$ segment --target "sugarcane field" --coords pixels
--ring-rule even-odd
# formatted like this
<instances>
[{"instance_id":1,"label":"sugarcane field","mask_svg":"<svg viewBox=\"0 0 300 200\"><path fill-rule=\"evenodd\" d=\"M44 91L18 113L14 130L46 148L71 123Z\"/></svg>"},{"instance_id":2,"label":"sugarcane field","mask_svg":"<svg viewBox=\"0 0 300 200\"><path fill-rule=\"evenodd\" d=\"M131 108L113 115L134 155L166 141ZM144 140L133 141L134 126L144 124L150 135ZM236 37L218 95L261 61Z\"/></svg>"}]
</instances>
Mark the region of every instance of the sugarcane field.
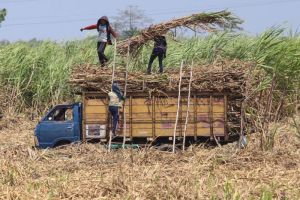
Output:
<instances>
[{"instance_id":1,"label":"sugarcane field","mask_svg":"<svg viewBox=\"0 0 300 200\"><path fill-rule=\"evenodd\" d=\"M0 110L0 199L50 199L181 199L240 200L244 199L279 200L300 200L300 35L298 29L300 1L239 1L235 0L225 1L168 0L164 1L120 1L108 2L92 0L82 1L0 0Z\"/></svg>"}]
</instances>

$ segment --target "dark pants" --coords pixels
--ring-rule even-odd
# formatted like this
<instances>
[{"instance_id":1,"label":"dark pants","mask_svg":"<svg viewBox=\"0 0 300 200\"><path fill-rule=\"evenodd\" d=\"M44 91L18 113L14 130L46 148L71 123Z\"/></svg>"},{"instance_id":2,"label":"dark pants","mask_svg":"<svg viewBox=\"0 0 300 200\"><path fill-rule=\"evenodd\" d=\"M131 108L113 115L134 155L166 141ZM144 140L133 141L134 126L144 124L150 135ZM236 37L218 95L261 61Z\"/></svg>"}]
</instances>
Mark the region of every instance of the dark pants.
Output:
<instances>
[{"instance_id":1,"label":"dark pants","mask_svg":"<svg viewBox=\"0 0 300 200\"><path fill-rule=\"evenodd\" d=\"M113 123L112 130L113 134L116 134L116 131L119 119L119 107L115 106L109 106L109 110L111 114L112 118L112 125Z\"/></svg>"},{"instance_id":2,"label":"dark pants","mask_svg":"<svg viewBox=\"0 0 300 200\"><path fill-rule=\"evenodd\" d=\"M150 73L151 73L151 72L152 65L154 61L158 56L159 63L160 73L163 73L163 60L165 52L163 50L159 49L154 49L151 55L148 66L147 72Z\"/></svg>"},{"instance_id":3,"label":"dark pants","mask_svg":"<svg viewBox=\"0 0 300 200\"><path fill-rule=\"evenodd\" d=\"M108 61L108 60L104 53L106 46L106 42L98 42L97 45L97 50L100 63L103 64Z\"/></svg>"}]
</instances>

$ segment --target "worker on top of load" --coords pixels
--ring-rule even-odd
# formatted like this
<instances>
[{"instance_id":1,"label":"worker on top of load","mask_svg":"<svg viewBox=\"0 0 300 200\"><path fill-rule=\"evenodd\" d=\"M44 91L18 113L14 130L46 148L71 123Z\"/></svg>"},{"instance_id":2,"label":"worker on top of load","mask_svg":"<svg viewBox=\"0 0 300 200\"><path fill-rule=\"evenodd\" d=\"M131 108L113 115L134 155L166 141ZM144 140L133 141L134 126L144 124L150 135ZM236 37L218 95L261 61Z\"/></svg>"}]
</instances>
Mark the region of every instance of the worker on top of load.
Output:
<instances>
[{"instance_id":1,"label":"worker on top of load","mask_svg":"<svg viewBox=\"0 0 300 200\"><path fill-rule=\"evenodd\" d=\"M156 58L157 57L158 57L159 63L160 73L163 73L163 59L166 58L167 44L165 36L155 36L154 39L154 47L151 55L150 58L147 71L148 74L151 74L151 70L153 62Z\"/></svg>"},{"instance_id":2,"label":"worker on top of load","mask_svg":"<svg viewBox=\"0 0 300 200\"><path fill-rule=\"evenodd\" d=\"M102 16L98 21L97 24L91 25L80 29L81 31L86 30L90 30L97 29L98 33L98 38L97 49L99 60L101 64L102 67L105 66L105 63L108 62L108 58L105 56L104 52L107 44L111 45L112 43L111 36L112 34L114 38L117 38L118 36L117 34L110 25L108 18L106 16Z\"/></svg>"},{"instance_id":3,"label":"worker on top of load","mask_svg":"<svg viewBox=\"0 0 300 200\"><path fill-rule=\"evenodd\" d=\"M113 126L112 129L113 136L117 135L116 134L117 127L119 119L119 108L121 108L124 100L125 100L125 98L120 90L120 89L117 83L115 81L112 86L112 91L108 93L110 101L109 102L109 111L112 117Z\"/></svg>"}]
</instances>

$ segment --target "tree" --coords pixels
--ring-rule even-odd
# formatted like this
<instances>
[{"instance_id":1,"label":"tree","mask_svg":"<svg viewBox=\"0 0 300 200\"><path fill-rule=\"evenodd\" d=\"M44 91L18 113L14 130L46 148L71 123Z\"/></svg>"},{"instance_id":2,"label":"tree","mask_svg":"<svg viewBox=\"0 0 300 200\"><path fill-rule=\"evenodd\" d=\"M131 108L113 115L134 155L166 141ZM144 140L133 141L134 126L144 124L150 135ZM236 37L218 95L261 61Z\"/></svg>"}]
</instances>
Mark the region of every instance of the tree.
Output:
<instances>
[{"instance_id":1,"label":"tree","mask_svg":"<svg viewBox=\"0 0 300 200\"><path fill-rule=\"evenodd\" d=\"M7 13L6 9L1 9L0 12L0 26L1 24L5 19L5 17Z\"/></svg>"},{"instance_id":2,"label":"tree","mask_svg":"<svg viewBox=\"0 0 300 200\"><path fill-rule=\"evenodd\" d=\"M121 37L124 38L128 38L133 36L137 34L144 27L152 22L152 19L146 16L144 11L140 9L136 6L130 6L124 10L119 10L117 17L113 17L114 20L113 25L118 32L121 33Z\"/></svg>"}]
</instances>

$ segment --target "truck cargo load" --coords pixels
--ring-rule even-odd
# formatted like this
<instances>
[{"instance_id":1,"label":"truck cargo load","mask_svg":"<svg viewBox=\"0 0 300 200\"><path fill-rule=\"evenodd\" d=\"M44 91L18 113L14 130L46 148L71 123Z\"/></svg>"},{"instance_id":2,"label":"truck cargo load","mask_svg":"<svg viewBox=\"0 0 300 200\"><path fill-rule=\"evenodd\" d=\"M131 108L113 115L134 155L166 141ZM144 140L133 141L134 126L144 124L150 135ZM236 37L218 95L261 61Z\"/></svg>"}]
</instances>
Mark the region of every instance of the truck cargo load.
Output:
<instances>
[{"instance_id":1,"label":"truck cargo load","mask_svg":"<svg viewBox=\"0 0 300 200\"><path fill-rule=\"evenodd\" d=\"M177 106L178 96L179 69L168 70L165 74L158 74L146 75L141 72L129 72L127 80L127 100L125 101L126 125L126 131L123 130L124 125L123 114L121 116L117 135L126 137L132 140L133 138L144 137L153 140L159 137L172 137L174 129L177 109L179 109L179 117L176 136L183 137L183 128L185 123L186 117L189 75L189 68L184 68L182 78L180 107ZM245 72L248 65L237 61L235 62L224 62L200 66L194 68L191 89L191 95L189 115L189 122L187 128L187 137L207 137L212 138L217 137L221 137L227 140L230 134L237 134L240 121L240 109L245 87ZM96 137L102 138L107 137L111 128L111 118L108 111L108 98L107 94L110 90L112 69L106 68L100 68L90 65L84 65L76 68L73 72L70 81L76 92L82 94L83 100L83 138L88 139ZM121 89L125 87L125 76L123 68L115 71L115 81L117 81Z\"/></svg>"}]
</instances>

